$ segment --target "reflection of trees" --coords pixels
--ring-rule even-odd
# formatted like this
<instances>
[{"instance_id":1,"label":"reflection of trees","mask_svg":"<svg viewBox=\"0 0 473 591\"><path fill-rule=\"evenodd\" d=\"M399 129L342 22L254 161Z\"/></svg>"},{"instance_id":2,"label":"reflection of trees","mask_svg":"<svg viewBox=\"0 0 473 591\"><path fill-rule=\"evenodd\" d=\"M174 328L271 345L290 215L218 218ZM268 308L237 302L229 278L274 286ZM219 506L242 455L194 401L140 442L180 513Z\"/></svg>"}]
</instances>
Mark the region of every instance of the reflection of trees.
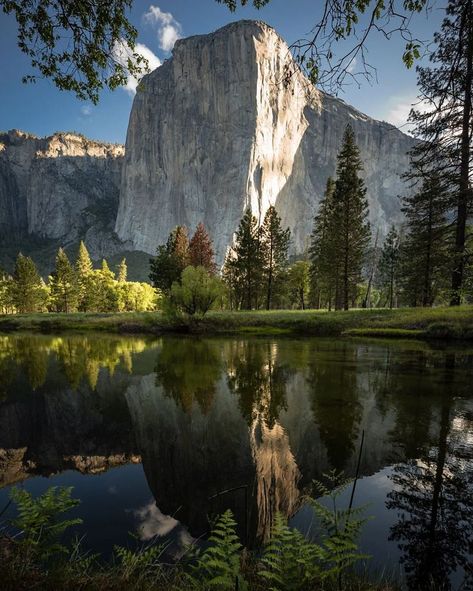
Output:
<instances>
[{"instance_id":1,"label":"reflection of trees","mask_svg":"<svg viewBox=\"0 0 473 591\"><path fill-rule=\"evenodd\" d=\"M228 383L230 390L238 394L240 411L249 425L251 446L256 472L257 538L267 540L277 512L290 516L296 509L299 498L298 482L300 478L300 473L290 446L288 435L278 421L280 412L287 409L286 390L290 370L278 361L278 348L277 344L258 341L236 342L231 350L228 362Z\"/></svg>"},{"instance_id":2,"label":"reflection of trees","mask_svg":"<svg viewBox=\"0 0 473 591\"><path fill-rule=\"evenodd\" d=\"M438 433L436 444L425 457L399 465L395 468L392 478L395 488L388 496L387 507L400 512L400 519L391 529L390 539L399 542L399 547L403 553L402 560L410 589L451 589L450 576L460 567L465 572L465 589L473 589L473 564L471 556L473 549L473 455L470 450L473 440L473 422L457 418L452 421L452 398L445 397L440 411Z\"/></svg>"},{"instance_id":3,"label":"reflection of trees","mask_svg":"<svg viewBox=\"0 0 473 591\"><path fill-rule=\"evenodd\" d=\"M311 389L311 405L315 420L319 427L321 440L325 444L329 460L332 467L338 470L344 469L354 450L354 445L359 433L359 426L362 416L362 406L359 400L359 392L360 388L357 382L357 348L348 343L341 346L320 350L310 366L308 381Z\"/></svg>"},{"instance_id":4,"label":"reflection of trees","mask_svg":"<svg viewBox=\"0 0 473 591\"><path fill-rule=\"evenodd\" d=\"M273 426L277 420L281 411L287 409L286 392L286 383L290 374L289 369L278 362L277 355L278 349L276 344L257 341L238 341L230 348L228 358L228 383L230 390L238 395L240 411L250 425L257 414L263 419L268 427Z\"/></svg>"},{"instance_id":5,"label":"reflection of trees","mask_svg":"<svg viewBox=\"0 0 473 591\"><path fill-rule=\"evenodd\" d=\"M215 394L216 384L221 374L221 356L218 343L210 341L187 339L164 339L155 366L156 384L162 386L166 395L174 399L186 413L190 411L195 400L204 414L208 412L212 404Z\"/></svg>"},{"instance_id":6,"label":"reflection of trees","mask_svg":"<svg viewBox=\"0 0 473 591\"><path fill-rule=\"evenodd\" d=\"M29 384L32 389L37 389L45 384L47 376L50 357L55 357L61 366L69 384L72 388L76 389L85 377L92 390L96 388L100 368L106 368L111 376L119 364L127 371L131 373L132 365L132 355L144 350L146 343L139 339L127 339L112 337L95 338L74 336L70 337L47 337L35 335L0 337L0 370L2 368L3 388L14 380L16 376L27 376Z\"/></svg>"}]
</instances>

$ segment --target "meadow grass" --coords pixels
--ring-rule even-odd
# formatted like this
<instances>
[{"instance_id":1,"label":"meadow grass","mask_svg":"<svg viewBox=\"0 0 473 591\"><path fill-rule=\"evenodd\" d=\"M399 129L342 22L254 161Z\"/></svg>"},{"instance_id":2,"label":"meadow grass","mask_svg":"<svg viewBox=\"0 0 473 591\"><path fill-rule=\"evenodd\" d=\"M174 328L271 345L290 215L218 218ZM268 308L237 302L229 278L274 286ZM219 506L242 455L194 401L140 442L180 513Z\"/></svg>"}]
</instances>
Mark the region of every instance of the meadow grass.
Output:
<instances>
[{"instance_id":1,"label":"meadow grass","mask_svg":"<svg viewBox=\"0 0 473 591\"><path fill-rule=\"evenodd\" d=\"M172 319L160 312L122 313L75 313L71 314L55 313L16 315L0 315L0 332L27 331L47 333L69 331L100 331L120 333L144 333L159 334L169 332L186 332L206 334L259 334L264 335L293 334L320 336L363 336L393 338L455 339L473 340L473 305L455 307L380 309L340 311L297 310L247 311L211 311L204 318Z\"/></svg>"}]
</instances>

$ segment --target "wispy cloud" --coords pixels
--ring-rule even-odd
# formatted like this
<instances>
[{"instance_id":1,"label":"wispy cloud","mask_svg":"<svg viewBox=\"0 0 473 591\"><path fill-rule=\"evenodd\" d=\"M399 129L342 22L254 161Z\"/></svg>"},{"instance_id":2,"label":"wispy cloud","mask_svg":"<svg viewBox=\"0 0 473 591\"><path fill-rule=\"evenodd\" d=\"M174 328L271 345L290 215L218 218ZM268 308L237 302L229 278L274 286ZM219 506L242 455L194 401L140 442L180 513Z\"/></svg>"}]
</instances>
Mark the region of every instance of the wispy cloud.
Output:
<instances>
[{"instance_id":1,"label":"wispy cloud","mask_svg":"<svg viewBox=\"0 0 473 591\"><path fill-rule=\"evenodd\" d=\"M89 117L92 113L92 107L89 105L88 104L81 106L80 110L83 117Z\"/></svg>"},{"instance_id":2,"label":"wispy cloud","mask_svg":"<svg viewBox=\"0 0 473 591\"><path fill-rule=\"evenodd\" d=\"M357 61L356 57L354 57L349 64L347 68L347 72L349 73L353 73L355 70L357 65Z\"/></svg>"},{"instance_id":3,"label":"wispy cloud","mask_svg":"<svg viewBox=\"0 0 473 591\"><path fill-rule=\"evenodd\" d=\"M419 111L429 111L429 104L425 101L420 101L418 97L414 94L409 94L402 96L394 96L389 101L385 112L382 118L392 124L406 132L412 131L412 124L408 124L408 119L411 109L414 108Z\"/></svg>"},{"instance_id":4,"label":"wispy cloud","mask_svg":"<svg viewBox=\"0 0 473 591\"><path fill-rule=\"evenodd\" d=\"M125 41L119 41L114 48L114 57L117 62L126 68L128 63L128 59L132 58L134 52L135 53L140 55L147 59L149 70L152 71L161 65L161 60L155 55L153 51L143 44L137 42L133 53ZM128 71L127 76L127 82L124 88L130 95L134 95L140 79L132 75Z\"/></svg>"},{"instance_id":5,"label":"wispy cloud","mask_svg":"<svg viewBox=\"0 0 473 591\"><path fill-rule=\"evenodd\" d=\"M156 29L159 45L162 50L167 52L171 51L177 39L181 38L182 30L182 26L174 17L171 13L162 11L158 6L150 5L149 10L142 16L145 22L157 28Z\"/></svg>"}]
</instances>

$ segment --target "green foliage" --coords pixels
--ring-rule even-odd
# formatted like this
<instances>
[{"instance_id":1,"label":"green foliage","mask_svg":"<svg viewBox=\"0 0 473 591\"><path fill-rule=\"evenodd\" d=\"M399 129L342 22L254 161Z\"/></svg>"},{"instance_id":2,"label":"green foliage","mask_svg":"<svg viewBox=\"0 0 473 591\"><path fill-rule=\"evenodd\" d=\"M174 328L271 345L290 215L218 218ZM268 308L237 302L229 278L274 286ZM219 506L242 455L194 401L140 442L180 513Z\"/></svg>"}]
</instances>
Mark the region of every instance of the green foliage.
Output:
<instances>
[{"instance_id":1,"label":"green foliage","mask_svg":"<svg viewBox=\"0 0 473 591\"><path fill-rule=\"evenodd\" d=\"M273 307L274 295L286 267L291 234L289 228L283 229L281 225L281 219L274 206L270 206L265 215L263 223L260 230L260 241L262 273L263 281L265 285L266 295L266 309L270 309Z\"/></svg>"},{"instance_id":2,"label":"green foliage","mask_svg":"<svg viewBox=\"0 0 473 591\"><path fill-rule=\"evenodd\" d=\"M223 287L220 279L212 275L203 267L197 267L189 266L183 270L180 283L174 282L172 286L170 299L172 304L179 310L191 316L204 316L212 307L223 292Z\"/></svg>"},{"instance_id":3,"label":"green foliage","mask_svg":"<svg viewBox=\"0 0 473 591\"><path fill-rule=\"evenodd\" d=\"M149 277L154 287L165 293L169 293L174 282L178 282L184 269L189 265L189 246L187 234L187 229L183 226L177 226L170 234L165 245L158 245L156 257L150 260L150 272Z\"/></svg>"},{"instance_id":4,"label":"green foliage","mask_svg":"<svg viewBox=\"0 0 473 591\"><path fill-rule=\"evenodd\" d=\"M310 289L310 263L305 260L301 260L295 262L288 268L287 279L290 295L291 307L296 307L304 310L308 305Z\"/></svg>"},{"instance_id":5,"label":"green foliage","mask_svg":"<svg viewBox=\"0 0 473 591\"><path fill-rule=\"evenodd\" d=\"M370 229L367 221L368 213L368 204L366 198L366 189L360 174L362 170L362 164L352 128L347 125L337 163L337 177L335 182L328 178L325 195L314 223L314 229L311 236L310 256L312 265L312 298L317 308L326 303L330 310L333 302L336 309L348 309L356 303L360 281L370 239Z\"/></svg>"},{"instance_id":6,"label":"green foliage","mask_svg":"<svg viewBox=\"0 0 473 591\"><path fill-rule=\"evenodd\" d=\"M235 236L235 242L225 261L224 276L228 286L233 292L232 297L236 307L247 309L258 308L262 279L263 262L261 244L261 235L257 220L253 215L250 208L247 208Z\"/></svg>"},{"instance_id":7,"label":"green foliage","mask_svg":"<svg viewBox=\"0 0 473 591\"><path fill-rule=\"evenodd\" d=\"M193 585L198 588L210 589L231 590L235 589L238 580L238 588L244 589L244 582L240 570L240 552L242 548L236 530L236 524L232 511L228 510L217 519L209 538L210 545L197 559L196 564L191 567L190 580Z\"/></svg>"},{"instance_id":8,"label":"green foliage","mask_svg":"<svg viewBox=\"0 0 473 591\"><path fill-rule=\"evenodd\" d=\"M23 255L20 253L17 258L13 275L13 280L10 284L10 297L16 309L21 313L27 313L43 311L46 307L49 294L48 290L40 276L32 259Z\"/></svg>"},{"instance_id":9,"label":"green foliage","mask_svg":"<svg viewBox=\"0 0 473 591\"><path fill-rule=\"evenodd\" d=\"M450 229L447 221L448 203L448 194L438 175L433 174L428 178L424 179L419 190L404 198L403 211L406 217L406 234L401 247L401 264L403 296L405 302L413 306L432 306L442 289L447 289L448 247Z\"/></svg>"},{"instance_id":10,"label":"green foliage","mask_svg":"<svg viewBox=\"0 0 473 591\"><path fill-rule=\"evenodd\" d=\"M55 270L49 279L50 294L51 300L51 305L54 310L58 312L71 312L76 310L78 301L78 288L76 275L72 266L64 250L60 248L56 257L56 261Z\"/></svg>"},{"instance_id":11,"label":"green foliage","mask_svg":"<svg viewBox=\"0 0 473 591\"><path fill-rule=\"evenodd\" d=\"M160 560L165 546L159 545L154 545L136 550L132 550L119 546L114 546L114 555L119 559L121 575L125 580L136 578L144 579L148 575L155 575L157 571L161 570L162 566Z\"/></svg>"},{"instance_id":12,"label":"green foliage","mask_svg":"<svg viewBox=\"0 0 473 591\"><path fill-rule=\"evenodd\" d=\"M265 587L271 591L295 591L309 588L318 582L322 575L320 567L320 562L322 551L320 547L310 542L298 531L289 527L281 514L277 513L275 517L274 525L271 530L270 542L265 546L257 576L263 579Z\"/></svg>"},{"instance_id":13,"label":"green foliage","mask_svg":"<svg viewBox=\"0 0 473 591\"><path fill-rule=\"evenodd\" d=\"M22 532L18 542L27 556L35 560L44 561L54 558L56 560L62 555L68 555L69 549L61 543L61 537L68 528L81 523L81 519L61 519L61 514L68 512L79 504L79 500L71 498L72 488L64 488L50 487L44 494L35 499L27 491L17 488L11 490L11 497L18 509L18 516L12 523Z\"/></svg>"},{"instance_id":14,"label":"green foliage","mask_svg":"<svg viewBox=\"0 0 473 591\"><path fill-rule=\"evenodd\" d=\"M99 93L105 86L112 90L126 83L128 71L133 77L148 72L148 63L144 57L134 51L137 32L126 17L126 11L132 7L132 0L112 0L107 2L91 4L82 0L71 2L47 0L28 2L21 0L1 0L0 5L7 14L11 14L16 18L18 29L18 47L29 58L34 69L38 71L39 75L28 75L23 77L23 82L34 82L39 78L50 78L58 89L72 91L80 99L98 102Z\"/></svg>"},{"instance_id":15,"label":"green foliage","mask_svg":"<svg viewBox=\"0 0 473 591\"><path fill-rule=\"evenodd\" d=\"M118 266L117 273L117 280L121 283L125 283L127 280L127 272L128 274L127 267L126 258L123 258Z\"/></svg>"},{"instance_id":16,"label":"green foliage","mask_svg":"<svg viewBox=\"0 0 473 591\"><path fill-rule=\"evenodd\" d=\"M335 221L334 216L335 205L333 200L335 189L335 182L330 176L327 180L325 192L314 220L314 225L310 240L309 254L311 265L311 302L314 307L318 308L326 306L330 309L338 287L339 272L338 267L339 262L335 254L336 238L337 234L334 225Z\"/></svg>"},{"instance_id":17,"label":"green foliage","mask_svg":"<svg viewBox=\"0 0 473 591\"><path fill-rule=\"evenodd\" d=\"M309 499L320 522L321 529L320 554L324 572L324 577L340 582L343 575L358 561L369 558L369 556L362 554L359 550L357 540L366 519L362 517L366 507L364 506L354 508L349 506L346 510L338 507L339 496L352 485L352 481L344 478L342 474L333 471L325 475L327 486L321 482L314 482L315 494L329 499L330 508L315 498Z\"/></svg>"}]
</instances>

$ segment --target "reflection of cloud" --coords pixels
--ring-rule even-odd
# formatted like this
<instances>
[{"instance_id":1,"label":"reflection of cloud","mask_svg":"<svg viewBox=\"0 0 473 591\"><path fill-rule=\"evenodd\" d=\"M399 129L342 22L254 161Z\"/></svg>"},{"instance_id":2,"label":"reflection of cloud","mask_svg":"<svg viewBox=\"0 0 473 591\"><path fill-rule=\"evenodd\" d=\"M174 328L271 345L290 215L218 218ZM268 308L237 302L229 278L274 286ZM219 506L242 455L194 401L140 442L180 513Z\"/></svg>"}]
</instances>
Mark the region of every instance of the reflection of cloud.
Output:
<instances>
[{"instance_id":1,"label":"reflection of cloud","mask_svg":"<svg viewBox=\"0 0 473 591\"><path fill-rule=\"evenodd\" d=\"M113 51L113 55L115 60L126 69L128 65L128 60L133 60L133 53L141 55L147 60L149 70L152 71L161 65L161 60L145 45L138 43L135 46L134 52L130 49L123 39L115 44ZM139 82L139 79L127 72L127 82L124 88L129 94L134 95Z\"/></svg>"},{"instance_id":2,"label":"reflection of cloud","mask_svg":"<svg viewBox=\"0 0 473 591\"><path fill-rule=\"evenodd\" d=\"M158 6L151 5L143 17L146 22L157 27L157 35L160 48L165 51L171 51L177 39L181 38L182 29L181 24L176 20L172 14L161 10Z\"/></svg>"},{"instance_id":3,"label":"reflection of cloud","mask_svg":"<svg viewBox=\"0 0 473 591\"><path fill-rule=\"evenodd\" d=\"M187 548L194 543L194 539L185 527L176 519L168 515L164 515L156 505L153 499L148 504L134 511L134 515L138 518L138 536L143 541L148 541L154 538L159 537L171 536L176 547L172 553L178 556L183 554Z\"/></svg>"},{"instance_id":4,"label":"reflection of cloud","mask_svg":"<svg viewBox=\"0 0 473 591\"><path fill-rule=\"evenodd\" d=\"M113 485L108 488L108 493L112 495L116 495L118 492L117 487L114 485Z\"/></svg>"}]
</instances>

